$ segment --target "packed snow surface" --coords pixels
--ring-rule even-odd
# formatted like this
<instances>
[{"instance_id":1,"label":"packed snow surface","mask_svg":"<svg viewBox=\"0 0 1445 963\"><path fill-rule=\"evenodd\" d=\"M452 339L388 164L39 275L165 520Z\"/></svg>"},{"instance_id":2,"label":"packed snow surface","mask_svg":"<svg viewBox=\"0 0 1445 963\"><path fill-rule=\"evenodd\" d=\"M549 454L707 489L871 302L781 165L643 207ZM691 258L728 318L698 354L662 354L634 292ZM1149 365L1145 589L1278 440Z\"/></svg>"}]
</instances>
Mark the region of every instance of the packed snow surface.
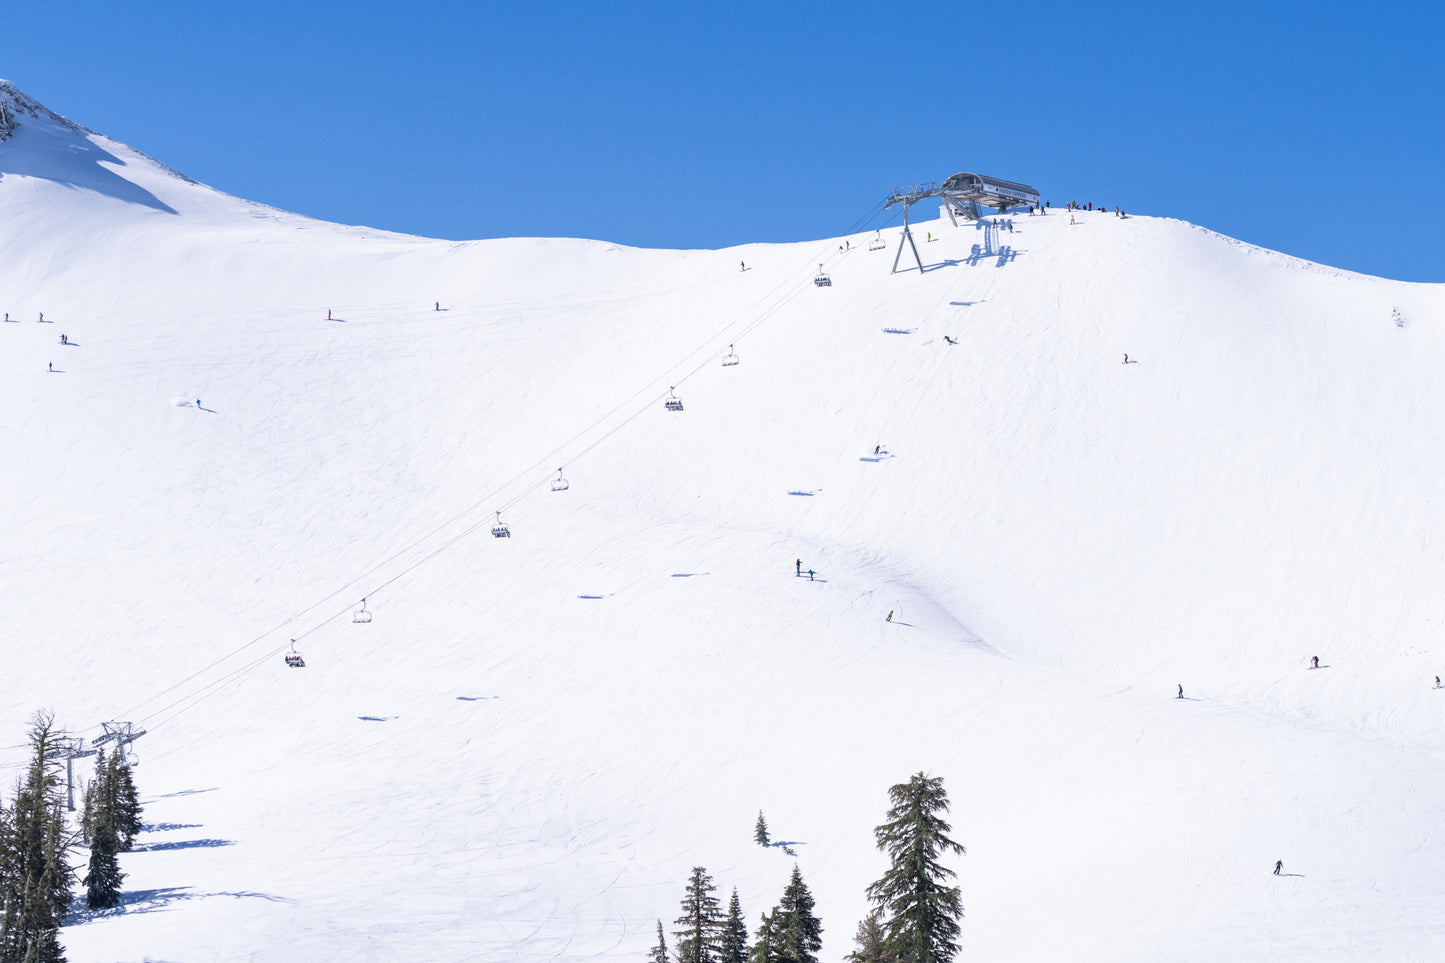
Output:
<instances>
[{"instance_id":1,"label":"packed snow surface","mask_svg":"<svg viewBox=\"0 0 1445 963\"><path fill-rule=\"evenodd\" d=\"M87 739L107 720L134 721L148 831L124 861L126 901L117 911L75 914L61 935L71 960L639 960L675 918L689 869L705 865L726 898L736 886L751 926L778 901L795 858L751 839L757 811L794 850L825 927L823 960L842 960L884 861L872 842L892 785L921 770L946 780L965 912L963 960L1437 960L1445 933L1445 739L1441 738L1445 553L1445 290L1354 275L1249 246L1177 220L1093 212L1012 217L1014 230L932 221L917 231L925 270L891 272L898 228L813 243L667 252L560 238L449 243L315 221L203 187L125 146L22 101L6 86L19 127L0 147L0 476L6 665L0 762L22 767L26 721L40 707Z\"/></svg>"}]
</instances>

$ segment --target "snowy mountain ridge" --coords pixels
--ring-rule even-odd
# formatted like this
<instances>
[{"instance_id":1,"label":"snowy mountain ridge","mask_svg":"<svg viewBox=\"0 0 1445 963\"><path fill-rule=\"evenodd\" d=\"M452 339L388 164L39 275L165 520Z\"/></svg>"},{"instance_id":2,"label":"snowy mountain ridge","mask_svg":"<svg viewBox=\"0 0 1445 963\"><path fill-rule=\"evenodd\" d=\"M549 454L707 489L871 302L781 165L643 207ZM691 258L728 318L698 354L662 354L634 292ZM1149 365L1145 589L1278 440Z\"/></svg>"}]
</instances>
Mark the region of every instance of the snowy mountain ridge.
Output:
<instances>
[{"instance_id":1,"label":"snowy mountain ridge","mask_svg":"<svg viewBox=\"0 0 1445 963\"><path fill-rule=\"evenodd\" d=\"M794 860L751 841L757 810L794 850L824 923L824 961L842 960L881 865L871 839L891 785L920 770L945 777L966 914L962 960L1433 959L1445 873L1439 824L1442 574L1443 287L1380 280L1295 261L1172 219L1085 212L917 231L926 270L890 274L898 229L807 243L664 252L568 238L446 242L320 222L219 193L31 103L0 150L0 430L9 687L2 716L14 739L41 705L83 736L110 718L146 726L137 776L151 829L124 863L128 901L118 912L77 916L61 935L72 959L640 959L672 919L693 865L738 888L750 923L777 901ZM285 668L293 638L307 668Z\"/></svg>"}]
</instances>

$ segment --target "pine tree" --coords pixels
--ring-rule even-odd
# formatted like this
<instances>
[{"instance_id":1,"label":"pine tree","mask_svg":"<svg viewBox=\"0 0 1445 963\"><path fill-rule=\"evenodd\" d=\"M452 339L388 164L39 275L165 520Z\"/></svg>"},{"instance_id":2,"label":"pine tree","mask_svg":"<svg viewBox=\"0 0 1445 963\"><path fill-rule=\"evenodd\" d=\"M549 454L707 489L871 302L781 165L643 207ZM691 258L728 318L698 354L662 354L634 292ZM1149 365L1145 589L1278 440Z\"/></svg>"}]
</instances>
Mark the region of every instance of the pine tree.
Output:
<instances>
[{"instance_id":1,"label":"pine tree","mask_svg":"<svg viewBox=\"0 0 1445 963\"><path fill-rule=\"evenodd\" d=\"M86 896L87 905L93 909L110 908L120 903L120 889L124 876L119 867L118 859L119 843L113 818L102 810L93 822L91 847L88 871L83 881L87 891Z\"/></svg>"},{"instance_id":2,"label":"pine tree","mask_svg":"<svg viewBox=\"0 0 1445 963\"><path fill-rule=\"evenodd\" d=\"M664 935L662 923L659 918L657 922L657 929L658 943L652 950L649 955L649 963L671 963Z\"/></svg>"},{"instance_id":3,"label":"pine tree","mask_svg":"<svg viewBox=\"0 0 1445 963\"><path fill-rule=\"evenodd\" d=\"M729 905L728 914L723 926L720 944L720 963L746 963L748 948L748 935L737 889L734 888Z\"/></svg>"},{"instance_id":4,"label":"pine tree","mask_svg":"<svg viewBox=\"0 0 1445 963\"><path fill-rule=\"evenodd\" d=\"M748 954L748 963L777 963L780 959L780 934L773 917L764 912L760 918L760 922L754 943Z\"/></svg>"},{"instance_id":5,"label":"pine tree","mask_svg":"<svg viewBox=\"0 0 1445 963\"><path fill-rule=\"evenodd\" d=\"M135 837L143 828L142 814L143 808L139 802L131 767L125 759L122 746L118 746L111 757L110 767L112 786L109 798L113 811L113 821L120 852L128 852L132 850Z\"/></svg>"},{"instance_id":6,"label":"pine tree","mask_svg":"<svg viewBox=\"0 0 1445 963\"><path fill-rule=\"evenodd\" d=\"M817 954L821 946L822 924L814 914L814 900L795 863L788 886L778 907L774 910L773 919L779 936L778 957L779 963L817 963Z\"/></svg>"},{"instance_id":7,"label":"pine tree","mask_svg":"<svg viewBox=\"0 0 1445 963\"><path fill-rule=\"evenodd\" d=\"M858 926L855 936L855 950L845 958L850 963L890 963L890 958L887 954L884 930L881 922L879 910L875 908Z\"/></svg>"},{"instance_id":8,"label":"pine tree","mask_svg":"<svg viewBox=\"0 0 1445 963\"><path fill-rule=\"evenodd\" d=\"M681 905L683 915L674 922L678 928L674 932L677 943L676 955L677 963L717 963L723 919L715 892L714 882L703 867L695 867L692 872L684 899Z\"/></svg>"},{"instance_id":9,"label":"pine tree","mask_svg":"<svg viewBox=\"0 0 1445 963\"><path fill-rule=\"evenodd\" d=\"M755 826L755 841L761 846L767 847L771 845L768 828L762 811L760 809Z\"/></svg>"},{"instance_id":10,"label":"pine tree","mask_svg":"<svg viewBox=\"0 0 1445 963\"><path fill-rule=\"evenodd\" d=\"M887 854L892 867L866 891L883 915L885 940L889 955L902 963L949 963L958 952L959 921L963 914L958 888L945 885L956 874L939 863L941 852L963 853L965 848L946 836L952 827L941 817L950 808L940 777L929 778L920 772L905 783L890 787L889 794L892 804L885 823L874 829L878 848Z\"/></svg>"},{"instance_id":11,"label":"pine tree","mask_svg":"<svg viewBox=\"0 0 1445 963\"><path fill-rule=\"evenodd\" d=\"M70 841L64 827L64 801L61 790L60 736L49 713L37 713L29 734L34 757L12 803L0 877L0 901L4 904L0 922L0 963L64 963L64 953L58 939L59 925L68 908L71 896L71 876L67 860Z\"/></svg>"}]
</instances>

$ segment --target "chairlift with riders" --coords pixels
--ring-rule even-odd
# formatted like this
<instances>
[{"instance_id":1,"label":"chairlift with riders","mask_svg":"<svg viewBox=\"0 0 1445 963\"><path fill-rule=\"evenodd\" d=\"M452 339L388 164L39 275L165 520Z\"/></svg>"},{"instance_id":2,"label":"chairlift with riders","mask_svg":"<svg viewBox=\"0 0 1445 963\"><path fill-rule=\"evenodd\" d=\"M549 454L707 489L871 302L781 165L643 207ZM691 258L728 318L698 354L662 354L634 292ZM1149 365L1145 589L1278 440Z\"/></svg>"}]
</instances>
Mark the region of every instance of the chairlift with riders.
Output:
<instances>
[{"instance_id":1,"label":"chairlift with riders","mask_svg":"<svg viewBox=\"0 0 1445 963\"><path fill-rule=\"evenodd\" d=\"M285 663L288 667L297 668L304 667L306 665L302 656L296 649L296 639L291 639L291 652L285 656Z\"/></svg>"},{"instance_id":2,"label":"chairlift with riders","mask_svg":"<svg viewBox=\"0 0 1445 963\"><path fill-rule=\"evenodd\" d=\"M824 272L822 264L820 262L818 274L814 277L813 282L817 287L832 286L831 278Z\"/></svg>"},{"instance_id":3,"label":"chairlift with riders","mask_svg":"<svg viewBox=\"0 0 1445 963\"><path fill-rule=\"evenodd\" d=\"M684 410L682 400L676 397L674 393L675 386L669 388L669 398L665 402L665 407L667 411L680 412Z\"/></svg>"},{"instance_id":4,"label":"chairlift with riders","mask_svg":"<svg viewBox=\"0 0 1445 963\"><path fill-rule=\"evenodd\" d=\"M569 484L563 475L563 471L560 467L558 470L558 477L551 482L551 490L555 492L568 490Z\"/></svg>"},{"instance_id":5,"label":"chairlift with riders","mask_svg":"<svg viewBox=\"0 0 1445 963\"><path fill-rule=\"evenodd\" d=\"M510 531L506 524L501 521L500 515L500 511L496 511L497 520L496 525L492 528L491 533L495 538L510 538Z\"/></svg>"},{"instance_id":6,"label":"chairlift with riders","mask_svg":"<svg viewBox=\"0 0 1445 963\"><path fill-rule=\"evenodd\" d=\"M870 240L868 244L868 251L874 251L881 250L886 247L886 243L881 237L881 228L875 234L875 238Z\"/></svg>"}]
</instances>

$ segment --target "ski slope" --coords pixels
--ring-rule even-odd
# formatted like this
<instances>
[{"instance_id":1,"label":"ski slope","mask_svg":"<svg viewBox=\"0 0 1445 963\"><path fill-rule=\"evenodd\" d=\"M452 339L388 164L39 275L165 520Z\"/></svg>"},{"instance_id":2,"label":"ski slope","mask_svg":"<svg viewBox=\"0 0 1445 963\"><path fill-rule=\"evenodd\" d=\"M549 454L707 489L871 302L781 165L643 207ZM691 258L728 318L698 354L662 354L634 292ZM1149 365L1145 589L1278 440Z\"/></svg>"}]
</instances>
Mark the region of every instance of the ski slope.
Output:
<instances>
[{"instance_id":1,"label":"ski slope","mask_svg":"<svg viewBox=\"0 0 1445 963\"><path fill-rule=\"evenodd\" d=\"M739 891L751 926L778 901L794 859L751 841L757 811L794 849L824 925L824 961L842 960L883 863L871 840L893 784L922 769L946 779L965 911L961 960L1434 960L1445 926L1441 653L1445 455L1445 288L1358 276L1253 247L1173 219L1092 213L1013 217L1014 232L925 222L917 237L927 269L890 274L898 230L806 243L663 252L570 238L445 242L319 222L214 191L111 139L69 122L1 85L20 123L0 154L0 428L6 685L0 742L18 744L37 707L89 739L107 719L134 720L148 830L122 863L128 900L117 912L76 914L61 934L71 960L640 960L672 920L693 865ZM293 638L308 667L285 668Z\"/></svg>"}]
</instances>

